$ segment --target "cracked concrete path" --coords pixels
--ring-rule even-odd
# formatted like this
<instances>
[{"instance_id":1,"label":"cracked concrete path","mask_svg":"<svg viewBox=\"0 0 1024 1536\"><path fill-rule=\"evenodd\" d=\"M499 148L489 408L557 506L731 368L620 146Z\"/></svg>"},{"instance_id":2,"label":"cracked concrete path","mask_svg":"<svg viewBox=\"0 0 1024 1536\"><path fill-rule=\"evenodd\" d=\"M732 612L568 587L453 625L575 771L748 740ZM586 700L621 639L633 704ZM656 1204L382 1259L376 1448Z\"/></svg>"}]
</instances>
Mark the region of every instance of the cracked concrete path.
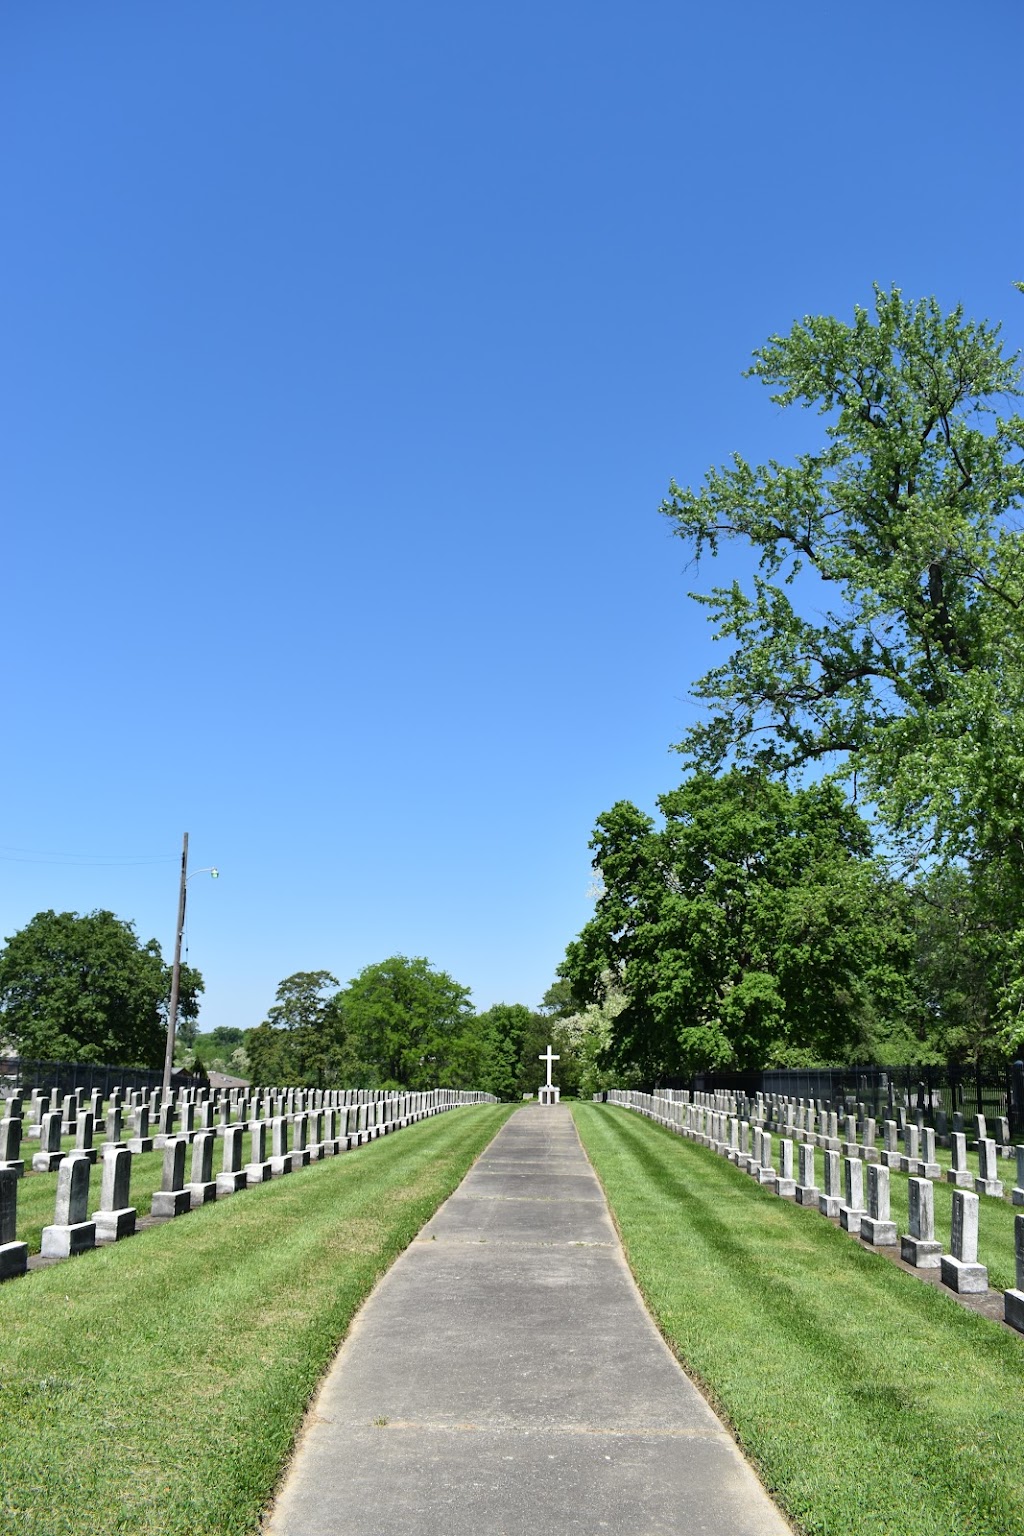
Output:
<instances>
[{"instance_id":1,"label":"cracked concrete path","mask_svg":"<svg viewBox=\"0 0 1024 1536\"><path fill-rule=\"evenodd\" d=\"M653 1324L632 1281L601 1190L566 1109L528 1106L511 1117L446 1203L382 1280L362 1309L315 1400L268 1524L270 1536L591 1536L603 1531L622 1536L788 1536L789 1530L725 1429L679 1367Z\"/></svg>"}]
</instances>

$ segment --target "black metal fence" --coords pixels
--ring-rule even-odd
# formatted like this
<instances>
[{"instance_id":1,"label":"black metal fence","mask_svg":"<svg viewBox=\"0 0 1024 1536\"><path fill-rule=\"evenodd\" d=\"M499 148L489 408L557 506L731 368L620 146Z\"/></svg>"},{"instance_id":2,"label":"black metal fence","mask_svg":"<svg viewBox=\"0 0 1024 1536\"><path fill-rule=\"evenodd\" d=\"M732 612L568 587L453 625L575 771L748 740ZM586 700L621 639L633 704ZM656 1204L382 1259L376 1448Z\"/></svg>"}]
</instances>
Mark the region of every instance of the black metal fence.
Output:
<instances>
[{"instance_id":1,"label":"black metal fence","mask_svg":"<svg viewBox=\"0 0 1024 1536\"><path fill-rule=\"evenodd\" d=\"M951 1123L954 1112L962 1114L967 1124L978 1114L1008 1118L1012 1140L1024 1142L1024 1062L1018 1061L1004 1066L862 1066L800 1070L790 1069L757 1072L696 1074L688 1085L694 1092L732 1091L752 1096L758 1092L827 1101L835 1107L863 1104L876 1119L890 1118L900 1105L910 1112L921 1110L927 1122L933 1124L937 1111L944 1111Z\"/></svg>"},{"instance_id":2,"label":"black metal fence","mask_svg":"<svg viewBox=\"0 0 1024 1536\"><path fill-rule=\"evenodd\" d=\"M133 1089L150 1089L162 1086L163 1070L136 1069L107 1065L25 1060L14 1057L0 1057L0 1089L7 1092L18 1091L25 1095L34 1089L65 1094L80 1087L88 1094L98 1088L106 1099L114 1085Z\"/></svg>"}]
</instances>

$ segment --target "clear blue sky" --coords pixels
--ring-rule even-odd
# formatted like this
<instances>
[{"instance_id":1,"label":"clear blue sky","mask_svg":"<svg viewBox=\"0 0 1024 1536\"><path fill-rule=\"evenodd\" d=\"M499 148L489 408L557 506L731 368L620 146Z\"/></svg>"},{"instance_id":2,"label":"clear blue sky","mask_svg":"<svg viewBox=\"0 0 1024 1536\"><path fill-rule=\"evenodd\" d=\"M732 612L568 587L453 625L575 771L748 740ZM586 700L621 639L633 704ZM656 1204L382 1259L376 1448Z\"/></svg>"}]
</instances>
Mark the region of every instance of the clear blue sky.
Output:
<instances>
[{"instance_id":1,"label":"clear blue sky","mask_svg":"<svg viewBox=\"0 0 1024 1536\"><path fill-rule=\"evenodd\" d=\"M201 1027L259 1023L282 976L325 967L344 980L391 953L423 954L471 988L478 1008L500 1000L536 1003L590 909L588 836L598 813L625 796L648 808L681 770L669 748L692 717L689 686L712 661L705 617L686 592L731 572L693 574L656 509L671 477L691 483L732 451L787 457L800 433L742 373L753 347L806 312L850 313L878 280L1003 323L1011 348L1024 338L1020 88L1024 12L1017 0L862 7L806 3L382 3L359 7L326 0L177 0L0 4L0 438L3 538L0 936L44 910L110 908L171 950L181 832L190 831L192 864L223 871L190 884L189 956L208 980Z\"/></svg>"}]
</instances>

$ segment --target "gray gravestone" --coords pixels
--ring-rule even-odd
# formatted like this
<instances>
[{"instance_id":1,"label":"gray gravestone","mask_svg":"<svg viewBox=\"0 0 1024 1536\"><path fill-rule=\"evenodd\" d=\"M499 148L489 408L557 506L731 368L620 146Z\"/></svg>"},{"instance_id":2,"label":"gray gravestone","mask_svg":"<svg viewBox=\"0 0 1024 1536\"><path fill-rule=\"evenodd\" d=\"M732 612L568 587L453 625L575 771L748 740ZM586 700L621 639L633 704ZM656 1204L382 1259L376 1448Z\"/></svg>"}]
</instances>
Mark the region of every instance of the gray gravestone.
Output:
<instances>
[{"instance_id":1,"label":"gray gravestone","mask_svg":"<svg viewBox=\"0 0 1024 1536\"><path fill-rule=\"evenodd\" d=\"M96 1223L87 1219L89 1186L92 1163L84 1153L72 1152L62 1160L58 1168L57 1189L54 1224L42 1228L41 1253L43 1258L63 1258L77 1255L95 1247Z\"/></svg>"},{"instance_id":2,"label":"gray gravestone","mask_svg":"<svg viewBox=\"0 0 1024 1536\"><path fill-rule=\"evenodd\" d=\"M136 1230L137 1210L129 1205L132 1155L127 1147L106 1143L103 1149L103 1164L100 1206L94 1215L97 1243L114 1243L133 1234Z\"/></svg>"},{"instance_id":3,"label":"gray gravestone","mask_svg":"<svg viewBox=\"0 0 1024 1536\"><path fill-rule=\"evenodd\" d=\"M20 1155L21 1149L22 1118L9 1115L0 1120L0 1167L13 1171L18 1178L24 1174L24 1162Z\"/></svg>"},{"instance_id":4,"label":"gray gravestone","mask_svg":"<svg viewBox=\"0 0 1024 1536\"><path fill-rule=\"evenodd\" d=\"M977 1262L978 1219L980 1197L976 1194L956 1188L953 1193L951 1254L942 1256L940 1263L942 1283L959 1293L985 1293L988 1288L987 1268Z\"/></svg>"},{"instance_id":5,"label":"gray gravestone","mask_svg":"<svg viewBox=\"0 0 1024 1536\"><path fill-rule=\"evenodd\" d=\"M16 1226L18 1174L13 1168L0 1168L0 1281L23 1274L27 1271L27 1243L16 1241Z\"/></svg>"},{"instance_id":6,"label":"gray gravestone","mask_svg":"<svg viewBox=\"0 0 1024 1536\"><path fill-rule=\"evenodd\" d=\"M176 1218L191 1208L190 1191L184 1187L185 1158L187 1142L183 1136L168 1139L163 1150L162 1188L153 1193L151 1211L156 1218Z\"/></svg>"},{"instance_id":7,"label":"gray gravestone","mask_svg":"<svg viewBox=\"0 0 1024 1536\"><path fill-rule=\"evenodd\" d=\"M898 1240L895 1225L891 1220L890 1203L890 1169L879 1164L870 1164L868 1168L868 1213L861 1221L860 1236L873 1246L894 1246Z\"/></svg>"},{"instance_id":8,"label":"gray gravestone","mask_svg":"<svg viewBox=\"0 0 1024 1536\"><path fill-rule=\"evenodd\" d=\"M246 1186L247 1176L242 1167L242 1148L243 1126L236 1124L224 1126L223 1135L222 1171L216 1176L216 1192L218 1199L237 1192Z\"/></svg>"},{"instance_id":9,"label":"gray gravestone","mask_svg":"<svg viewBox=\"0 0 1024 1536\"><path fill-rule=\"evenodd\" d=\"M935 1240L934 1227L934 1192L932 1182L926 1178L915 1177L908 1180L909 1234L901 1239L901 1258L907 1263L917 1268L939 1268L941 1255L941 1244Z\"/></svg>"},{"instance_id":10,"label":"gray gravestone","mask_svg":"<svg viewBox=\"0 0 1024 1536\"><path fill-rule=\"evenodd\" d=\"M966 1135L961 1131L954 1131L951 1136L951 1167L947 1170L946 1177L948 1183L965 1188L970 1188L973 1183L973 1178L967 1165L966 1146Z\"/></svg>"},{"instance_id":11,"label":"gray gravestone","mask_svg":"<svg viewBox=\"0 0 1024 1536\"><path fill-rule=\"evenodd\" d=\"M847 1157L843 1159L844 1198L839 1210L839 1220L842 1228L855 1234L860 1234L862 1218L868 1213L864 1204L863 1187L863 1173L864 1165L859 1158Z\"/></svg>"},{"instance_id":12,"label":"gray gravestone","mask_svg":"<svg viewBox=\"0 0 1024 1536\"><path fill-rule=\"evenodd\" d=\"M213 1152L216 1136L212 1129L199 1131L194 1137L192 1145L190 1180L188 1185L191 1207L195 1209L216 1200L217 1190L212 1168Z\"/></svg>"}]
</instances>

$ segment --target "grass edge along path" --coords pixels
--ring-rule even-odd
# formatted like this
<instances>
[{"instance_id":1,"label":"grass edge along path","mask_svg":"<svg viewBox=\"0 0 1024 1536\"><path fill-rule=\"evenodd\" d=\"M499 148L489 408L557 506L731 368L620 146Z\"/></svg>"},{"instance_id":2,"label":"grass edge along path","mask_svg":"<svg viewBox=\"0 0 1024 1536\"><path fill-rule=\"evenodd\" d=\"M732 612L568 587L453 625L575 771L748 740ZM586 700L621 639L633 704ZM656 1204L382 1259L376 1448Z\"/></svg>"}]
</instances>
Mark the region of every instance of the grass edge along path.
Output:
<instances>
[{"instance_id":1,"label":"grass edge along path","mask_svg":"<svg viewBox=\"0 0 1024 1536\"><path fill-rule=\"evenodd\" d=\"M581 1104L572 1107L580 1138L604 1188L637 1285L670 1347L732 1428L772 1496L797 1527L811 1536L1005 1536L1024 1527L1024 1341L966 1310L858 1245L823 1219L768 1194L727 1161L622 1108Z\"/></svg>"},{"instance_id":2,"label":"grass edge along path","mask_svg":"<svg viewBox=\"0 0 1024 1536\"><path fill-rule=\"evenodd\" d=\"M363 1299L465 1174L516 1106L486 1105L459 1108L121 1243L0 1285L0 1533L36 1536L244 1536L254 1532L286 1464L307 1406Z\"/></svg>"}]
</instances>

